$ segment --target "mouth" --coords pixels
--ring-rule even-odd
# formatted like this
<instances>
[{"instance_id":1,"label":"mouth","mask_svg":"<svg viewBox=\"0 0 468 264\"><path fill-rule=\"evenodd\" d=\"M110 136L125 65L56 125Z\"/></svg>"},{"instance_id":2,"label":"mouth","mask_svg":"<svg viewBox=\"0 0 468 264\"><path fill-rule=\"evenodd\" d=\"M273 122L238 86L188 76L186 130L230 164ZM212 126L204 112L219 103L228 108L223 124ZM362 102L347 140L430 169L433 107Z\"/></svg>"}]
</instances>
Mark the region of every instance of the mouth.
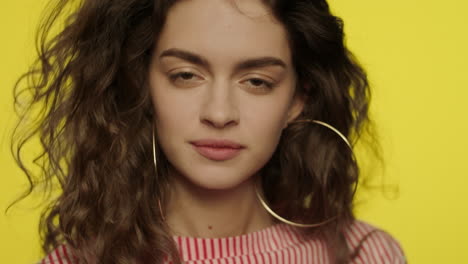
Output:
<instances>
[{"instance_id":1,"label":"mouth","mask_svg":"<svg viewBox=\"0 0 468 264\"><path fill-rule=\"evenodd\" d=\"M196 151L201 155L211 160L218 161L223 161L232 159L238 155L246 147L238 143L227 140L217 140L208 139L195 141L190 142Z\"/></svg>"}]
</instances>

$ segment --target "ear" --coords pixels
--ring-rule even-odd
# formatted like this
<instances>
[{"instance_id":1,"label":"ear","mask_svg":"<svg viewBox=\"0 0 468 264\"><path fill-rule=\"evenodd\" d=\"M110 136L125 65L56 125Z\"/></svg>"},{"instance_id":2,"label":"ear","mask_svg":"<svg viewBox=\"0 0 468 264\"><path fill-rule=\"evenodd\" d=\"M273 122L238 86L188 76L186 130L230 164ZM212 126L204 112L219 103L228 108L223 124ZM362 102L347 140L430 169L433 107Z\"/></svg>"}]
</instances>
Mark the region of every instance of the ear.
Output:
<instances>
[{"instance_id":1,"label":"ear","mask_svg":"<svg viewBox=\"0 0 468 264\"><path fill-rule=\"evenodd\" d=\"M302 113L305 103L306 100L305 99L303 96L295 95L289 108L288 113L287 121L284 126L284 128L286 128L290 122L294 120Z\"/></svg>"}]
</instances>

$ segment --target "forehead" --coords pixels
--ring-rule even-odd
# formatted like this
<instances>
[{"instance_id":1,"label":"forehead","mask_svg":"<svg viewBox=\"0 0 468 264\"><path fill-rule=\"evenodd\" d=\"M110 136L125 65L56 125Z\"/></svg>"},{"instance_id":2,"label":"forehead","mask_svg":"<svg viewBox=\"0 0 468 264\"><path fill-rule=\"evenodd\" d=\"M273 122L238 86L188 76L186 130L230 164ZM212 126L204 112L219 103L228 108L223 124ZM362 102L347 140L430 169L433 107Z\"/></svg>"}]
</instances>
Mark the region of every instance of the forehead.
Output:
<instances>
[{"instance_id":1,"label":"forehead","mask_svg":"<svg viewBox=\"0 0 468 264\"><path fill-rule=\"evenodd\" d=\"M159 52L169 48L183 48L203 55L210 59L235 59L241 57L264 56L274 56L279 57L288 63L290 62L290 54L286 31L282 25L270 14L270 10L259 0L242 0L238 1L224 0L182 0L173 6L169 11L165 25L159 39L157 48Z\"/></svg>"}]
</instances>

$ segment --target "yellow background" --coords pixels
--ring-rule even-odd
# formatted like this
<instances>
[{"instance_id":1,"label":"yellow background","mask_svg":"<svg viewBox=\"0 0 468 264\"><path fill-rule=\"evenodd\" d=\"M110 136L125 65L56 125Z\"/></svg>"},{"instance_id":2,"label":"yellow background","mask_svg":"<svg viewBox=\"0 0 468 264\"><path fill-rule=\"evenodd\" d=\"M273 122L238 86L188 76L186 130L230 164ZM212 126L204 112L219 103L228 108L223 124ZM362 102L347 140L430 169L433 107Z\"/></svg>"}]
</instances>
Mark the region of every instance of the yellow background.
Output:
<instances>
[{"instance_id":1,"label":"yellow background","mask_svg":"<svg viewBox=\"0 0 468 264\"><path fill-rule=\"evenodd\" d=\"M398 197L390 199L378 191L364 194L366 202L357 207L359 217L387 230L400 241L411 263L468 263L468 106L468 2L461 0L412 0L377 1L373 0L328 0L335 13L344 19L348 44L368 71L373 89L372 112L378 124L386 162L386 169L383 174L386 183L399 184ZM40 209L35 208L34 197L28 199L14 207L6 217L3 213L5 207L26 187L26 180L14 163L9 153L8 130L14 122L12 107L12 87L15 80L31 61L34 55L33 34L44 0L25 0L9 1L3 0L0 9L0 171L0 263L31 263L40 258L37 224Z\"/></svg>"}]
</instances>

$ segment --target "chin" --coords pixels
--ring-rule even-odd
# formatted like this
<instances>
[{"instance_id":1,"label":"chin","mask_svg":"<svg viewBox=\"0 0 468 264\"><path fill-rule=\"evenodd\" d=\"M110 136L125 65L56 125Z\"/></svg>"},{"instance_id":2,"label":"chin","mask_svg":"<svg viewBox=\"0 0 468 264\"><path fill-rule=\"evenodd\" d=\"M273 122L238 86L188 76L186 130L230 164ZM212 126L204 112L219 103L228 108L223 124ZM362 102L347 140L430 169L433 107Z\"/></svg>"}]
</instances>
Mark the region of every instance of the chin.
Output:
<instances>
[{"instance_id":1,"label":"chin","mask_svg":"<svg viewBox=\"0 0 468 264\"><path fill-rule=\"evenodd\" d=\"M252 177L253 173L249 173L245 171L240 171L235 169L219 168L194 168L194 165L185 170L179 171L178 175L183 178L184 181L187 182L195 188L198 188L210 190L226 190L233 189L239 186L247 180Z\"/></svg>"},{"instance_id":2,"label":"chin","mask_svg":"<svg viewBox=\"0 0 468 264\"><path fill-rule=\"evenodd\" d=\"M197 188L215 191L230 190L240 185L240 183L236 182L235 183L226 181L216 181L218 182L210 181L198 181L198 179L194 180L190 180L192 184L196 185Z\"/></svg>"}]
</instances>

